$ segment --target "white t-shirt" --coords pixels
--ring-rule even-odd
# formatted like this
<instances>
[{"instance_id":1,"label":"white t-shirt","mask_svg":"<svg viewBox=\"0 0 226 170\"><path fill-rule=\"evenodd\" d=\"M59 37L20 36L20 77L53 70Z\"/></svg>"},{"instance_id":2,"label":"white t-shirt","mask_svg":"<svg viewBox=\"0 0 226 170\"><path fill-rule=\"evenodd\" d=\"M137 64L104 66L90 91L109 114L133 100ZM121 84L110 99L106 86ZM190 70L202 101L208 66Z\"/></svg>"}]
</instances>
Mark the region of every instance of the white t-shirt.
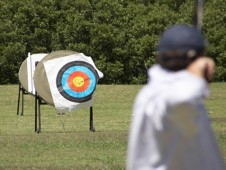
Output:
<instances>
[{"instance_id":1,"label":"white t-shirt","mask_svg":"<svg viewBox=\"0 0 226 170\"><path fill-rule=\"evenodd\" d=\"M205 80L195 76L185 70L176 72L171 72L161 68L159 65L154 65L149 71L149 83L141 90L136 99L133 110L133 115L129 138L127 158L127 170L224 170L224 164L219 151L208 117L208 113L204 107L203 100L208 94L208 85Z\"/></svg>"}]
</instances>

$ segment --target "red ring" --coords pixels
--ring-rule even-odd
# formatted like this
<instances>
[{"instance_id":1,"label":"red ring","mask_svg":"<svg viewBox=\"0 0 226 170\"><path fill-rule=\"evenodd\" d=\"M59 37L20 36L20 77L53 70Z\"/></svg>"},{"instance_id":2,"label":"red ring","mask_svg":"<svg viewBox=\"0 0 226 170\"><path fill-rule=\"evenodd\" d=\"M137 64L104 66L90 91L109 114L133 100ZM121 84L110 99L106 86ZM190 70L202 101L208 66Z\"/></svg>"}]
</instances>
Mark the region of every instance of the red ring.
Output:
<instances>
[{"instance_id":1,"label":"red ring","mask_svg":"<svg viewBox=\"0 0 226 170\"><path fill-rule=\"evenodd\" d=\"M87 74L84 73L80 71L75 71L77 72L74 72L69 76L68 81L68 85L73 91L80 92L84 91L88 88L90 84L90 80ZM80 87L76 87L73 82L74 78L77 77L78 77L78 76L83 78L84 80L84 84Z\"/></svg>"}]
</instances>

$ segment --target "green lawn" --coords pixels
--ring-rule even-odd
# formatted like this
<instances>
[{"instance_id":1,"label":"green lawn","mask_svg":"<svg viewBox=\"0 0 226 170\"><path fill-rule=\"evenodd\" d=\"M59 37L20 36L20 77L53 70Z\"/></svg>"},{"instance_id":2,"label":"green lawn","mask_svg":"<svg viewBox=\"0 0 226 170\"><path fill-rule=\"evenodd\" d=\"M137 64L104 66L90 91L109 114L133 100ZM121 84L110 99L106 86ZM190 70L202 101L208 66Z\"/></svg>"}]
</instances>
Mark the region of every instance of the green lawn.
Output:
<instances>
[{"instance_id":1,"label":"green lawn","mask_svg":"<svg viewBox=\"0 0 226 170\"><path fill-rule=\"evenodd\" d=\"M89 132L89 110L88 108L72 112L65 115L58 115L55 111L53 107L46 105L41 106L42 118L42 132L37 135L34 131L34 97L29 95L25 95L25 101L24 116L16 116L17 105L18 85L0 85L0 169L10 169L14 170L19 169L27 170L36 169L52 169L56 170L69 169L81 170L90 169L94 170L103 169L110 170L108 169L116 170L125 169L125 164L127 143L128 129L130 122L132 104L137 93L142 86L130 85L98 85L94 95L94 125L97 132ZM215 83L211 85L212 95L207 99L206 104L210 112L210 117L224 158L226 161L226 109L223 108L226 104L226 93L223 92L226 87L226 83Z\"/></svg>"}]
</instances>

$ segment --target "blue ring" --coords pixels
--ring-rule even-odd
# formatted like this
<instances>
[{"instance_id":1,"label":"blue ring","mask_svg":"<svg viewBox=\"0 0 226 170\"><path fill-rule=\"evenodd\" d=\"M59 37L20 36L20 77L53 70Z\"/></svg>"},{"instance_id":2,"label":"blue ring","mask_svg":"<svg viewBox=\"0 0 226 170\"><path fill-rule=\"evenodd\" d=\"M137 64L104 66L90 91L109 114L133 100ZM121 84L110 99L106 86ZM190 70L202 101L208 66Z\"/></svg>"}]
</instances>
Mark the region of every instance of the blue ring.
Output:
<instances>
[{"instance_id":1,"label":"blue ring","mask_svg":"<svg viewBox=\"0 0 226 170\"><path fill-rule=\"evenodd\" d=\"M90 71L87 67L81 66L74 66L69 68L63 73L61 81L63 90L69 95L72 97L77 98L81 98L85 97L89 95L95 90L96 84L96 80L95 76L92 71ZM84 73L88 76L90 80L90 84L86 90L82 92L76 92L71 89L68 85L68 79L70 75L77 71L79 71Z\"/></svg>"}]
</instances>

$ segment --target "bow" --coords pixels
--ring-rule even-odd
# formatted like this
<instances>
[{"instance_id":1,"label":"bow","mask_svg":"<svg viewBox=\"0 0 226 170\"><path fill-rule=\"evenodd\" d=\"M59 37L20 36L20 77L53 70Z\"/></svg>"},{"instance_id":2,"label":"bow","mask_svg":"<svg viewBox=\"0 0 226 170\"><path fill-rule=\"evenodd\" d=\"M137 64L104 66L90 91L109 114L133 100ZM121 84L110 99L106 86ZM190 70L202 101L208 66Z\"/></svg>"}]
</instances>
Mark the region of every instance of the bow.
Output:
<instances>
[{"instance_id":1,"label":"bow","mask_svg":"<svg viewBox=\"0 0 226 170\"><path fill-rule=\"evenodd\" d=\"M194 14L193 23L197 28L201 30L202 26L203 14L203 0L195 0L195 3L194 8L195 6Z\"/></svg>"}]
</instances>

